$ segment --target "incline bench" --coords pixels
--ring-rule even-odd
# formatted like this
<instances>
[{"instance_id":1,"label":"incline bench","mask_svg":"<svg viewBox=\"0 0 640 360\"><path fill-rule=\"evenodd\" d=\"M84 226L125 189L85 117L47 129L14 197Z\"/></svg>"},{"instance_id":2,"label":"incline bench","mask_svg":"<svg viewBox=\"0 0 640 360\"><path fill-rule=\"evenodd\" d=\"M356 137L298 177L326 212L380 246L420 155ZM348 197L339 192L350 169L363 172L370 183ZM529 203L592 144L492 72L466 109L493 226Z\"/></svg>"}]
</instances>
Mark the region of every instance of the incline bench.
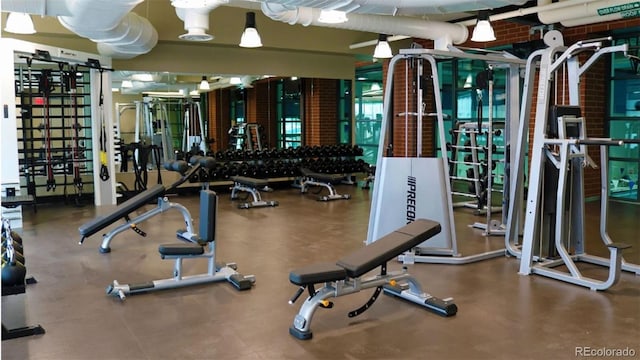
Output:
<instances>
[{"instance_id":1,"label":"incline bench","mask_svg":"<svg viewBox=\"0 0 640 360\"><path fill-rule=\"evenodd\" d=\"M250 193L253 198L253 202L245 202L238 205L239 209L247 209L255 207L279 206L277 201L263 201L258 188L260 188L264 191L272 191L268 186L268 180L241 176L235 176L231 178L234 183L231 194L231 199L234 200L239 199L238 192L242 191Z\"/></svg>"},{"instance_id":2,"label":"incline bench","mask_svg":"<svg viewBox=\"0 0 640 360\"><path fill-rule=\"evenodd\" d=\"M347 180L347 175L343 174L331 174L317 173L305 168L300 169L302 175L301 184L301 193L306 193L309 187L314 186L323 187L329 190L329 195L320 196L317 201L326 201L342 199L349 200L351 195L347 194L342 195L337 193L333 185L334 184Z\"/></svg>"},{"instance_id":3,"label":"incline bench","mask_svg":"<svg viewBox=\"0 0 640 360\"><path fill-rule=\"evenodd\" d=\"M180 204L170 202L163 195L168 191L176 188L187 180L203 167L212 167L211 158L194 159L190 170L186 161L173 161L165 164L165 169L179 172L183 176L167 188L160 184L155 185L121 204L112 212L103 216L99 216L79 227L79 232L81 236L80 245L86 238L95 234L122 218L125 219L125 223L104 234L103 240L99 249L101 253L110 253L110 243L116 235L130 228L142 236L147 235L136 225L150 218L171 209L176 209L182 213L187 229L183 230L178 230L177 234L180 238L190 242L198 241L192 222L192 218L187 208ZM132 219L128 217L132 212L148 204L157 198L157 206L150 210Z\"/></svg>"},{"instance_id":4,"label":"incline bench","mask_svg":"<svg viewBox=\"0 0 640 360\"><path fill-rule=\"evenodd\" d=\"M289 302L292 305L307 288L309 295L301 307L289 330L290 334L299 339L311 339L310 325L314 312L318 307L331 308L332 304L328 298L351 294L367 288L376 288L370 300L363 306L349 313L350 318L362 313L374 303L381 291L413 302L443 316L452 316L456 314L457 308L452 299L440 299L423 292L417 280L407 273L406 269L387 273L386 265L388 261L409 250L439 233L442 229L439 223L424 219L419 219L342 258L335 263L324 263L311 265L291 271L289 278L291 283L301 286ZM379 266L381 269L380 274L363 280L361 277ZM323 287L316 291L315 284L322 283Z\"/></svg>"},{"instance_id":5,"label":"incline bench","mask_svg":"<svg viewBox=\"0 0 640 360\"><path fill-rule=\"evenodd\" d=\"M216 263L216 245L217 205L218 198L216 192L202 189L200 193L200 212L199 235L197 243L160 244L158 248L161 259L174 260L173 277L164 279L148 281L136 284L121 284L116 280L106 288L106 294L125 300L127 295L212 283L225 281L230 283L239 291L251 289L256 279L253 275L245 276L237 272L237 265L233 263ZM189 259L203 259L207 261L206 272L192 275L184 275L182 267L183 261Z\"/></svg>"}]
</instances>

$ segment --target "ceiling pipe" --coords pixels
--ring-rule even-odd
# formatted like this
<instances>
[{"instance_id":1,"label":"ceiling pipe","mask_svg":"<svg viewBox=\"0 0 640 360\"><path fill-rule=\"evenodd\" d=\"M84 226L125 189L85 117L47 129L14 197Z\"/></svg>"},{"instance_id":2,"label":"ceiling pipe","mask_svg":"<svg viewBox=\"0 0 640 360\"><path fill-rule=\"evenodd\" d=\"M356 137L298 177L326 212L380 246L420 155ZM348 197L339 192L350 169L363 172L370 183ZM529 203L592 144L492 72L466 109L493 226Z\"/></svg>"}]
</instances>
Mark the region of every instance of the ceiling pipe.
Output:
<instances>
[{"instance_id":1,"label":"ceiling pipe","mask_svg":"<svg viewBox=\"0 0 640 360\"><path fill-rule=\"evenodd\" d=\"M67 0L68 8L72 11L72 16L59 16L58 20L64 27L82 37L90 39L98 44L98 50L100 54L114 58L126 59L147 53L153 49L158 41L158 35L156 30L147 19L130 11L144 0L120 0L106 1L84 0Z\"/></svg>"},{"instance_id":2,"label":"ceiling pipe","mask_svg":"<svg viewBox=\"0 0 640 360\"><path fill-rule=\"evenodd\" d=\"M269 0L270 3L276 3L290 8L299 7L321 8L327 10L338 10L347 12L364 10L361 12L371 13L375 12L388 15L396 15L402 12L402 9L420 9L422 12L432 14L442 14L456 12L462 12L472 10L502 7L510 5L524 5L528 0L485 0L481 1L473 0L431 0L427 1L423 0Z\"/></svg>"},{"instance_id":3,"label":"ceiling pipe","mask_svg":"<svg viewBox=\"0 0 640 360\"><path fill-rule=\"evenodd\" d=\"M14 11L43 16L57 16L60 23L67 29L81 37L87 38L97 43L98 51L102 55L114 58L126 59L147 53L158 43L158 33L148 20L130 11L144 0L114 0L110 1L100 0L2 0L2 11Z\"/></svg>"},{"instance_id":4,"label":"ceiling pipe","mask_svg":"<svg viewBox=\"0 0 640 360\"><path fill-rule=\"evenodd\" d=\"M490 17L491 22L519 17L541 12L551 11L578 5L583 5L590 2L597 1L595 0L568 0L554 3L543 1L539 1L537 6L530 7L492 15ZM457 24L468 26L472 26L476 24L477 19L468 20L457 22Z\"/></svg>"},{"instance_id":5,"label":"ceiling pipe","mask_svg":"<svg viewBox=\"0 0 640 360\"><path fill-rule=\"evenodd\" d=\"M436 47L445 47L453 42L457 44L464 43L468 37L468 30L466 26L444 22L424 20L417 18L376 15L362 15L354 13L349 14L349 19L346 23L332 24L321 23L317 20L320 14L321 9L317 8L299 7L291 9L279 4L264 2L261 6L263 13L271 19L292 24L300 24L304 26L310 25L369 32L395 34L434 40L438 43Z\"/></svg>"},{"instance_id":6,"label":"ceiling pipe","mask_svg":"<svg viewBox=\"0 0 640 360\"><path fill-rule=\"evenodd\" d=\"M618 20L624 17L639 17L639 8L633 7L634 3L627 0L601 0L599 1L585 1L581 4L552 11L542 11L538 13L538 17L541 22L545 24L561 23L565 27L577 26L602 22ZM610 14L599 15L599 12L608 8L623 5L627 5L631 6L630 11L620 11ZM546 5L551 3L551 0L538 0L538 5ZM562 1L559 3L564 3L567 1Z\"/></svg>"},{"instance_id":7,"label":"ceiling pipe","mask_svg":"<svg viewBox=\"0 0 640 360\"><path fill-rule=\"evenodd\" d=\"M47 16L67 16L72 15L67 4L67 0L31 0L27 1L23 0L2 0L2 11L9 12L21 12L34 15Z\"/></svg>"}]
</instances>

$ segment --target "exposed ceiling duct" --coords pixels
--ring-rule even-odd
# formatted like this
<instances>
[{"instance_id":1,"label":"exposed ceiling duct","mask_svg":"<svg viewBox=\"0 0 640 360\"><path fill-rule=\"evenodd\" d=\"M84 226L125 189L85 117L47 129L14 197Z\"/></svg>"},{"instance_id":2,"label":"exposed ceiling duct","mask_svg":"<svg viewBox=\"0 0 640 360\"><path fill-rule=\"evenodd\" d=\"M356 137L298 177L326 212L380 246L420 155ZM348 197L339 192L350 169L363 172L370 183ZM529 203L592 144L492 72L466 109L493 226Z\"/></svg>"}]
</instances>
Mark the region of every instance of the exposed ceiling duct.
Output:
<instances>
[{"instance_id":1,"label":"exposed ceiling duct","mask_svg":"<svg viewBox=\"0 0 640 360\"><path fill-rule=\"evenodd\" d=\"M116 58L130 58L147 53L154 48L158 40L158 35L156 30L147 19L130 12L137 5L144 0L113 0L107 1L85 0L2 0L2 11L10 11L21 12L43 16L57 16L60 23L69 30L82 37L90 39L98 44L98 50L100 54Z\"/></svg>"},{"instance_id":2,"label":"exposed ceiling duct","mask_svg":"<svg viewBox=\"0 0 640 360\"><path fill-rule=\"evenodd\" d=\"M274 20L306 26L311 25L436 40L437 49L453 43L458 44L466 41L468 36L467 26L472 21L455 24L442 21L433 21L422 18L430 14L449 14L524 4L526 0L307 0L253 0L249 2L240 0L170 0L187 31L181 38L196 41L210 40L212 36L208 35L210 12L221 5L255 8L260 3L263 13ZM56 16L63 26L80 36L97 42L99 54L116 58L131 58L151 51L158 42L158 33L147 19L131 12L142 0L2 0L2 11L26 13L43 16ZM640 9L626 10L628 6L634 6L638 3L626 0L539 0L537 6L491 16L491 20L522 16L537 11L541 22L546 24L559 23L565 26L575 26L638 16ZM321 10L339 10L348 13L349 21L339 24L328 24L317 21Z\"/></svg>"},{"instance_id":3,"label":"exposed ceiling duct","mask_svg":"<svg viewBox=\"0 0 640 360\"><path fill-rule=\"evenodd\" d=\"M365 15L350 13L348 22L333 24L322 23L318 21L321 9L317 8L302 7L290 8L286 6L270 2L263 2L262 7L263 13L271 19L292 24L300 24L304 26L312 25L368 32L389 34L404 35L426 39L432 39L442 43L442 47L452 43L460 44L466 41L468 37L468 30L466 26L444 22L423 20L424 19L403 16Z\"/></svg>"},{"instance_id":4,"label":"exposed ceiling duct","mask_svg":"<svg viewBox=\"0 0 640 360\"><path fill-rule=\"evenodd\" d=\"M213 39L214 37L206 32L209 30L209 15L212 10L222 5L228 4L229 0L199 0L200 6L190 6L188 5L193 4L183 0L172 0L172 4L176 9L176 13L180 20L184 21L184 28L188 33L179 36L179 39L191 41L208 41Z\"/></svg>"},{"instance_id":5,"label":"exposed ceiling duct","mask_svg":"<svg viewBox=\"0 0 640 360\"><path fill-rule=\"evenodd\" d=\"M607 0L595 1L583 1L575 5L565 7L551 11L542 11L538 12L538 17L541 22L545 24L561 23L564 27L570 27L596 23L616 20L624 18L636 17L640 16L640 4L626 0ZM538 0L538 6L543 6L551 4L553 0ZM559 1L559 3L572 2L569 0Z\"/></svg>"},{"instance_id":6,"label":"exposed ceiling duct","mask_svg":"<svg viewBox=\"0 0 640 360\"><path fill-rule=\"evenodd\" d=\"M268 3L276 3L290 8L299 7L306 7L329 10L335 10L344 11L348 13L359 13L389 15L394 15L443 14L468 11L482 9L490 9L513 5L520 5L525 4L528 0L431 0L427 1L423 0L269 0Z\"/></svg>"}]
</instances>

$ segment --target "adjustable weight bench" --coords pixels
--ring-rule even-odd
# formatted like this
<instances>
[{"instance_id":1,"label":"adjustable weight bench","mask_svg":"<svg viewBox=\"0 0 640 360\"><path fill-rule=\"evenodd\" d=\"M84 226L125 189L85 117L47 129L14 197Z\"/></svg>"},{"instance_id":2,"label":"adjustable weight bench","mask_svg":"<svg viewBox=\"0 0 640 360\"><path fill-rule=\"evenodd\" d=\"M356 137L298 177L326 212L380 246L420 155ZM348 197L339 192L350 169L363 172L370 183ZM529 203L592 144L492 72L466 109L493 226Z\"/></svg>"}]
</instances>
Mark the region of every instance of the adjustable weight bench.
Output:
<instances>
[{"instance_id":1,"label":"adjustable weight bench","mask_svg":"<svg viewBox=\"0 0 640 360\"><path fill-rule=\"evenodd\" d=\"M151 281L136 285L121 284L116 280L106 288L106 294L119 297L123 301L128 294L140 293L223 281L228 281L238 290L249 290L255 281L254 275L244 276L239 274L235 263L220 264L216 262L215 252L217 208L217 196L215 192L208 190L200 190L200 223L199 230L200 236L196 243L176 244L163 244L159 246L158 250L162 259L171 259L175 260L172 278ZM183 276L182 269L182 262L186 259L200 259L206 259L208 263L207 272L195 275Z\"/></svg>"},{"instance_id":2,"label":"adjustable weight bench","mask_svg":"<svg viewBox=\"0 0 640 360\"><path fill-rule=\"evenodd\" d=\"M278 201L263 201L258 188L260 188L264 191L272 191L268 186L268 181L265 179L261 179L239 176L235 176L231 178L234 183L231 194L231 199L235 200L239 198L238 193L239 191L248 192L253 198L253 202L245 202L238 205L239 209L247 209L255 207L266 207L270 206L273 207L278 206Z\"/></svg>"},{"instance_id":3,"label":"adjustable weight bench","mask_svg":"<svg viewBox=\"0 0 640 360\"><path fill-rule=\"evenodd\" d=\"M457 308L452 299L440 299L423 292L418 281L409 274L405 267L401 271L387 272L387 262L434 236L442 230L439 223L424 219L419 219L342 258L335 263L324 263L311 265L291 271L289 277L290 282L301 287L288 303L293 304L306 289L310 295L302 305L289 330L290 334L299 339L306 340L312 337L310 326L314 312L318 307L331 308L333 304L326 299L358 292L368 288L376 288L372 296L366 304L348 314L349 318L356 316L367 310L375 301L382 290L387 294L396 296L415 303L443 316L452 316L456 314ZM380 267L380 274L366 278L361 277L377 267ZM316 291L315 284L325 284Z\"/></svg>"},{"instance_id":4,"label":"adjustable weight bench","mask_svg":"<svg viewBox=\"0 0 640 360\"><path fill-rule=\"evenodd\" d=\"M104 235L99 251L103 253L111 252L110 243L116 235L130 229L134 230L138 234L144 237L146 233L137 227L138 224L148 219L171 209L177 209L182 215L186 225L186 229L177 230L177 236L181 239L190 242L195 242L197 238L192 222L192 218L187 208L180 204L169 201L164 195L168 191L176 188L187 180L204 166L210 167L211 158L203 158L201 159L193 159L193 163L190 169L185 161L174 161L164 164L167 170L176 171L182 174L181 178L166 188L160 184L155 185L130 199L117 206L113 212L96 218L80 226L78 230L81 236L80 245L88 237L93 235L122 218L126 221ZM132 219L128 215L149 203L157 198L157 206Z\"/></svg>"},{"instance_id":5,"label":"adjustable weight bench","mask_svg":"<svg viewBox=\"0 0 640 360\"><path fill-rule=\"evenodd\" d=\"M317 201L326 201L342 199L349 200L351 195L347 194L338 194L333 184L347 180L347 175L343 174L331 174L317 173L305 168L300 169L302 175L301 182L301 193L306 193L310 186L323 187L329 191L329 195L320 196Z\"/></svg>"}]
</instances>

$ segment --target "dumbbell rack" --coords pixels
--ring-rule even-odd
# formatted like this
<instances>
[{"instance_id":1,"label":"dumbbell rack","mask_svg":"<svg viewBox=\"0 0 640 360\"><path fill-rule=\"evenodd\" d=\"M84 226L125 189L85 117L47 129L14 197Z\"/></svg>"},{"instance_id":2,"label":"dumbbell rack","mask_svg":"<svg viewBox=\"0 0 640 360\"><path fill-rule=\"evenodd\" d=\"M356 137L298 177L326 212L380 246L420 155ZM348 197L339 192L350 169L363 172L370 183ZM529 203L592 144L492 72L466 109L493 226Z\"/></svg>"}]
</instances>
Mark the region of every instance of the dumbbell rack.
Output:
<instances>
[{"instance_id":1,"label":"dumbbell rack","mask_svg":"<svg viewBox=\"0 0 640 360\"><path fill-rule=\"evenodd\" d=\"M24 264L18 262L16 258L17 252L14 246L14 238L19 236L11 230L9 220L2 219L3 259L2 270L2 290L1 295L2 297L22 294L26 293L26 284L33 284L37 282L33 277L24 277L27 269L23 269L21 274L15 275L21 278L10 278L9 270L4 267L24 267ZM6 340L35 335L45 334L44 328L39 325L14 328L9 328L5 326L4 321L6 314L11 314L16 312L10 311L3 310L4 313L2 327L2 341ZM8 255L5 262L5 254Z\"/></svg>"},{"instance_id":2,"label":"dumbbell rack","mask_svg":"<svg viewBox=\"0 0 640 360\"><path fill-rule=\"evenodd\" d=\"M291 181L300 176L299 168L306 167L315 172L324 173L336 173L351 174L364 171L366 163L360 159L356 160L356 156L361 156L363 150L357 146L343 145L326 145L322 146L303 146L295 148L254 150L228 150L216 152L216 167L206 174L207 179L197 178L192 179L192 183L207 180L212 182L227 181L233 176L242 176L263 179L268 179L272 181Z\"/></svg>"}]
</instances>

